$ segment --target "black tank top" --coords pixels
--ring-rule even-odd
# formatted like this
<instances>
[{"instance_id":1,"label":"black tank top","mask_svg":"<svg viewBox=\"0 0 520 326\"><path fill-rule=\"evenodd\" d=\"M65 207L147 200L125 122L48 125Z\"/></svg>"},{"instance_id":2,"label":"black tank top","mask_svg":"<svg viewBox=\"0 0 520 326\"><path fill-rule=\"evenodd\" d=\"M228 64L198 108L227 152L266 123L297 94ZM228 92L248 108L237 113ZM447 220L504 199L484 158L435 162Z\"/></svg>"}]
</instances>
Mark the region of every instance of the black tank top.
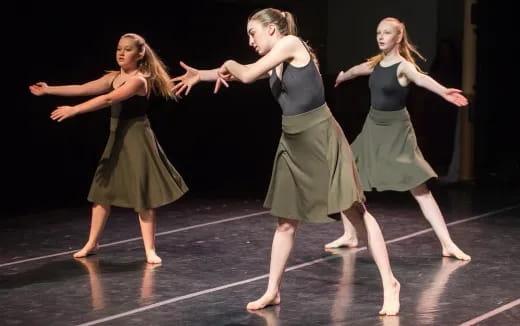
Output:
<instances>
[{"instance_id":1,"label":"black tank top","mask_svg":"<svg viewBox=\"0 0 520 326\"><path fill-rule=\"evenodd\" d=\"M397 77L397 70L401 62L397 63L387 67L383 67L378 63L375 67L369 78L369 85L371 97L371 105L373 109L384 111L395 111L403 109L406 105L406 99L409 92L409 87L404 87L399 84Z\"/></svg>"},{"instance_id":2,"label":"black tank top","mask_svg":"<svg viewBox=\"0 0 520 326\"><path fill-rule=\"evenodd\" d=\"M149 101L147 96L143 96L135 95L123 101L118 103L111 106L111 118L117 118L123 120L131 119L145 116L149 106ZM111 85L112 89L114 89L113 84L114 79ZM126 82L124 82L118 87L120 87Z\"/></svg>"},{"instance_id":3,"label":"black tank top","mask_svg":"<svg viewBox=\"0 0 520 326\"><path fill-rule=\"evenodd\" d=\"M325 99L323 82L320 74L311 56L308 63L302 67L295 67L285 62L283 63L282 76L282 80L279 79L274 68L269 79L271 91L275 98L281 106L283 115L294 115L303 113L319 107L325 103Z\"/></svg>"}]
</instances>

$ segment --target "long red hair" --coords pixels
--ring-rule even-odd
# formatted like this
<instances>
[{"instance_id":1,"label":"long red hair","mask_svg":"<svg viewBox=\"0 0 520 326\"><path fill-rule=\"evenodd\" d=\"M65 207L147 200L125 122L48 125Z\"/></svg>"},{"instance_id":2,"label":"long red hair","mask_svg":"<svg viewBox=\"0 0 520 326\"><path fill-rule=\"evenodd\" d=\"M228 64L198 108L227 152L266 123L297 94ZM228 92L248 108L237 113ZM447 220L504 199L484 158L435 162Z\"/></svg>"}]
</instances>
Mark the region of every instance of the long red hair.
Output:
<instances>
[{"instance_id":1,"label":"long red hair","mask_svg":"<svg viewBox=\"0 0 520 326\"><path fill-rule=\"evenodd\" d=\"M396 30L397 28L398 35L402 36L401 39L398 50L400 55L413 64L419 72L424 73L420 67L416 63L415 59L413 55L414 54L425 62L426 60L416 48L410 41L408 37L406 29L405 24L396 18L392 17L386 17L381 22L385 21L389 21L394 23ZM370 67L373 68L384 58L384 53L380 53L367 59Z\"/></svg>"}]
</instances>

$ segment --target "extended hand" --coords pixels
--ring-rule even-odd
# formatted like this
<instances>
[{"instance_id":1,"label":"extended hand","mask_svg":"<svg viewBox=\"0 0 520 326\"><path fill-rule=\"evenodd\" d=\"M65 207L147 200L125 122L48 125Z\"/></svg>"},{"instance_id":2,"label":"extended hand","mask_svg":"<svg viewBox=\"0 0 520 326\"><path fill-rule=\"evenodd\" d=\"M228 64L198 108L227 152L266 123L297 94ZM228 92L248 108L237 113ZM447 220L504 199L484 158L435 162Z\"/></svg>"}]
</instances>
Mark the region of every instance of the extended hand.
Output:
<instances>
[{"instance_id":1,"label":"extended hand","mask_svg":"<svg viewBox=\"0 0 520 326\"><path fill-rule=\"evenodd\" d=\"M178 76L171 79L174 85L172 91L176 96L180 96L184 91L187 96L192 87L200 81L200 74L198 70L187 65L184 62L180 61L180 66L186 70L186 71L182 76Z\"/></svg>"},{"instance_id":2,"label":"extended hand","mask_svg":"<svg viewBox=\"0 0 520 326\"><path fill-rule=\"evenodd\" d=\"M341 70L337 77L335 83L334 87L336 87L341 83L343 82L343 75L346 74L342 71Z\"/></svg>"},{"instance_id":3,"label":"extended hand","mask_svg":"<svg viewBox=\"0 0 520 326\"><path fill-rule=\"evenodd\" d=\"M218 78L217 78L214 90L215 95L220 89L221 85L224 85L225 87L229 87L227 81L229 81L233 80L233 75L229 72L225 66L225 64L224 64L217 70L217 74Z\"/></svg>"},{"instance_id":4,"label":"extended hand","mask_svg":"<svg viewBox=\"0 0 520 326\"><path fill-rule=\"evenodd\" d=\"M46 93L48 86L45 82L39 82L35 84L30 86L29 85L29 89L32 94L38 96L46 95L48 93Z\"/></svg>"},{"instance_id":5,"label":"extended hand","mask_svg":"<svg viewBox=\"0 0 520 326\"><path fill-rule=\"evenodd\" d=\"M78 113L76 108L71 106L61 106L54 110L51 114L51 119L60 122L68 118L72 117Z\"/></svg>"},{"instance_id":6,"label":"extended hand","mask_svg":"<svg viewBox=\"0 0 520 326\"><path fill-rule=\"evenodd\" d=\"M462 93L462 91L458 89L448 88L442 95L442 97L447 101L459 107L467 106L468 105L468 101L466 97L460 93Z\"/></svg>"}]
</instances>

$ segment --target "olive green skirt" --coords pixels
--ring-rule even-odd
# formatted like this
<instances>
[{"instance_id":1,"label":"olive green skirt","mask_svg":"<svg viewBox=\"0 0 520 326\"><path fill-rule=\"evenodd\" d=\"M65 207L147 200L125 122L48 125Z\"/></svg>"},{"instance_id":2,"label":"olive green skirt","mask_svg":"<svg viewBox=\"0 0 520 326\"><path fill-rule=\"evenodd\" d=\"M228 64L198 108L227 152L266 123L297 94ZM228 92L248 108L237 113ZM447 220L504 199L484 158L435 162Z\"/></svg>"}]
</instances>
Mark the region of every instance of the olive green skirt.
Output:
<instances>
[{"instance_id":1,"label":"olive green skirt","mask_svg":"<svg viewBox=\"0 0 520 326\"><path fill-rule=\"evenodd\" d=\"M315 223L332 222L338 218L337 213L348 209L356 202L365 201L349 145L341 128L333 117L328 107L324 104L316 109L302 114L282 117L282 134L276 154L270 183L264 206L270 209L271 214L275 216Z\"/></svg>"},{"instance_id":2,"label":"olive green skirt","mask_svg":"<svg viewBox=\"0 0 520 326\"><path fill-rule=\"evenodd\" d=\"M432 178L436 178L438 176L424 158L419 148L409 114L406 108L396 111L382 111L371 108L365 122L361 132L352 144L352 148L364 191L370 191L374 188L378 191L392 190L397 191L408 191Z\"/></svg>"},{"instance_id":3,"label":"olive green skirt","mask_svg":"<svg viewBox=\"0 0 520 326\"><path fill-rule=\"evenodd\" d=\"M110 133L105 149L96 171L87 200L98 204L111 205L122 207L132 208L137 212L147 209L154 208L173 202L187 192L188 188L180 175L172 165L158 143L146 117L122 120L111 118Z\"/></svg>"}]
</instances>

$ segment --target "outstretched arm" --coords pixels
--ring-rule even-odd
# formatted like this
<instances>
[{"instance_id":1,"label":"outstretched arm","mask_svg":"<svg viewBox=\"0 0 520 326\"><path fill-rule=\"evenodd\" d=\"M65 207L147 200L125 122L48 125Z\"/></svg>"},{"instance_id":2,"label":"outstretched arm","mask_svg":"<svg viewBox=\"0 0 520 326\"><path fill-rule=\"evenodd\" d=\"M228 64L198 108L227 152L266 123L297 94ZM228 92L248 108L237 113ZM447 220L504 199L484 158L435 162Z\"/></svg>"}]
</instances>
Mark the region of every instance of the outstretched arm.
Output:
<instances>
[{"instance_id":1,"label":"outstretched arm","mask_svg":"<svg viewBox=\"0 0 520 326\"><path fill-rule=\"evenodd\" d=\"M462 95L462 91L458 89L452 88L447 88L442 85L429 76L425 74L419 72L413 64L405 60L400 66L400 73L404 75L407 79L417 85L437 94L442 97L447 101L459 107L466 106L468 102L467 98Z\"/></svg>"},{"instance_id":2,"label":"outstretched arm","mask_svg":"<svg viewBox=\"0 0 520 326\"><path fill-rule=\"evenodd\" d=\"M79 114L98 110L111 105L116 104L138 94L146 93L146 80L140 76L138 77L134 77L130 79L122 86L109 93L98 96L75 106L61 106L59 107L51 113L51 119L56 120L59 122Z\"/></svg>"},{"instance_id":3,"label":"outstretched arm","mask_svg":"<svg viewBox=\"0 0 520 326\"><path fill-rule=\"evenodd\" d=\"M31 93L37 96L47 95L68 96L79 96L98 95L106 92L110 90L110 84L112 80L115 76L115 73L109 73L96 80L88 82L84 84L80 85L49 86L44 82L39 82L28 87Z\"/></svg>"},{"instance_id":4,"label":"outstretched arm","mask_svg":"<svg viewBox=\"0 0 520 326\"><path fill-rule=\"evenodd\" d=\"M233 60L226 61L220 68L208 70L199 70L180 62L180 65L187 71L181 76L176 77L171 80L175 85L171 90L177 95L181 95L183 91L187 95L193 86L202 81L216 81L214 93L218 92L219 88L223 84L228 87L227 81L237 80L247 84L259 79L268 77L268 71L278 65L282 62L293 57L295 52L298 48L298 46L302 46L301 42L296 36L286 36L276 43L276 44L268 53L253 64L242 65Z\"/></svg>"},{"instance_id":5,"label":"outstretched arm","mask_svg":"<svg viewBox=\"0 0 520 326\"><path fill-rule=\"evenodd\" d=\"M244 65L232 60L226 61L221 67L218 72L220 76L224 77L228 74L243 83L251 83L259 79L265 78L268 76L268 72L283 62L293 58L298 50L305 50L300 39L295 36L289 35L280 39L270 51L253 64Z\"/></svg>"},{"instance_id":6,"label":"outstretched arm","mask_svg":"<svg viewBox=\"0 0 520 326\"><path fill-rule=\"evenodd\" d=\"M226 87L230 87L225 80L219 80L222 78L219 77L217 72L219 68L208 70L199 70L185 64L184 62L180 61L181 67L185 69L185 73L183 75L172 78L171 80L174 85L172 91L178 96L184 92L186 96L188 95L192 87L198 83L202 81L217 81L217 85L220 82L224 84ZM216 86L215 92L218 90Z\"/></svg>"},{"instance_id":7,"label":"outstretched arm","mask_svg":"<svg viewBox=\"0 0 520 326\"><path fill-rule=\"evenodd\" d=\"M340 72L337 77L335 83L335 87L336 87L343 82L348 80L353 79L359 76L369 75L371 74L373 70L368 63L369 62L365 62L358 65L352 67L346 71L345 72L341 71Z\"/></svg>"}]
</instances>

